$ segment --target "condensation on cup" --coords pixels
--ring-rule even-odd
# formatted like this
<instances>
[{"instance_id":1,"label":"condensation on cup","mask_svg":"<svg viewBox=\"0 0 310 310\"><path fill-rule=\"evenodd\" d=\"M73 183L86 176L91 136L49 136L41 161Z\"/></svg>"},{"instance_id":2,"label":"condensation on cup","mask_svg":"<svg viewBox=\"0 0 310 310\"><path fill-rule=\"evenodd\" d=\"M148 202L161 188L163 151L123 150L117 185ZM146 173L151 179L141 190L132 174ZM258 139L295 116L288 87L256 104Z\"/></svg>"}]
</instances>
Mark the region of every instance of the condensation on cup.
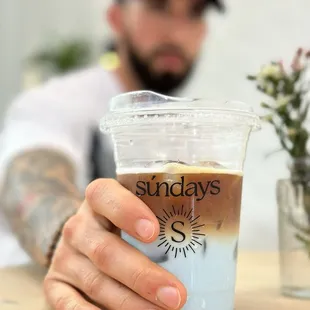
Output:
<instances>
[{"instance_id":1,"label":"condensation on cup","mask_svg":"<svg viewBox=\"0 0 310 310\"><path fill-rule=\"evenodd\" d=\"M153 244L144 244L122 232L122 238L138 249L152 260L178 277L187 288L188 298L184 310L234 310L237 257L243 175L243 169L250 132L260 128L259 118L248 105L237 101L223 102L215 102L199 99L169 97L147 91L141 91L122 94L113 98L110 104L110 112L101 120L101 130L106 134L110 134L114 144L114 154L117 170L118 181L147 204L157 217L160 227L159 238Z\"/></svg>"}]
</instances>

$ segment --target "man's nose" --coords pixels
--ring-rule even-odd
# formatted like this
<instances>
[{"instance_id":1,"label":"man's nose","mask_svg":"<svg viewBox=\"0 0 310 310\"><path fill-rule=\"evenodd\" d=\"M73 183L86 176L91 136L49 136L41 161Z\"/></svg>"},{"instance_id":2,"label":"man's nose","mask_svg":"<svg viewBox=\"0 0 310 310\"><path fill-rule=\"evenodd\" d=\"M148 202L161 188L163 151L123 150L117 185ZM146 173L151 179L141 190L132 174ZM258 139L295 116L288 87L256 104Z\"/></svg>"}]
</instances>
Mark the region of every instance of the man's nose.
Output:
<instances>
[{"instance_id":1,"label":"man's nose","mask_svg":"<svg viewBox=\"0 0 310 310\"><path fill-rule=\"evenodd\" d=\"M189 20L181 16L176 16L169 19L166 24L166 28L165 35L167 39L171 42L173 42L178 43L186 41L187 36L190 30L190 25Z\"/></svg>"}]
</instances>

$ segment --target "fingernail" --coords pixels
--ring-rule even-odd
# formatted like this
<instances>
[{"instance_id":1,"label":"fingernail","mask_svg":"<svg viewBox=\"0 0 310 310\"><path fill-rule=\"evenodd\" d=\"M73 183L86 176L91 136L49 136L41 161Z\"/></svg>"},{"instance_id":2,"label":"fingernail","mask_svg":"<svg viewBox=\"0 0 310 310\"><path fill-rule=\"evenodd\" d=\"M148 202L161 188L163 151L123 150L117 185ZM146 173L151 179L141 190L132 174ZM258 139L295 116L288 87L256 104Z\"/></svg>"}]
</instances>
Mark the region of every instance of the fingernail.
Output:
<instances>
[{"instance_id":1,"label":"fingernail","mask_svg":"<svg viewBox=\"0 0 310 310\"><path fill-rule=\"evenodd\" d=\"M154 224L150 221L145 219L142 219L137 222L135 227L136 229L137 234L143 239L148 240L152 238L154 236L155 232L155 228Z\"/></svg>"},{"instance_id":2,"label":"fingernail","mask_svg":"<svg viewBox=\"0 0 310 310\"><path fill-rule=\"evenodd\" d=\"M176 288L172 287L161 287L157 292L157 299L162 303L171 309L178 309L180 306L181 301L181 297L179 292Z\"/></svg>"}]
</instances>

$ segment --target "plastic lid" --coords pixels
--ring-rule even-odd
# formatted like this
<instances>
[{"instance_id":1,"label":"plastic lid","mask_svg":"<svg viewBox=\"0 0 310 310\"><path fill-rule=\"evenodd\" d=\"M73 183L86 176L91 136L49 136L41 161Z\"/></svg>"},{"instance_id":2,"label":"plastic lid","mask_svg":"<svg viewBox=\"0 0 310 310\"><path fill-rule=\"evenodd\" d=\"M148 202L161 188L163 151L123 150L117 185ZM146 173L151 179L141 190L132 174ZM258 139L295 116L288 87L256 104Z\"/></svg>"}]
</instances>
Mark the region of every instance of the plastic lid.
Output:
<instances>
[{"instance_id":1,"label":"plastic lid","mask_svg":"<svg viewBox=\"0 0 310 310\"><path fill-rule=\"evenodd\" d=\"M149 91L138 91L121 94L111 99L110 106L110 111L101 121L100 127L103 132L110 132L113 128L118 127L132 125L159 123L170 122L190 122L194 121L199 122L225 125L229 126L240 125L248 125L252 130L256 130L260 129L260 119L254 112L251 106L242 102L236 101L217 102L203 99L170 97Z\"/></svg>"}]
</instances>

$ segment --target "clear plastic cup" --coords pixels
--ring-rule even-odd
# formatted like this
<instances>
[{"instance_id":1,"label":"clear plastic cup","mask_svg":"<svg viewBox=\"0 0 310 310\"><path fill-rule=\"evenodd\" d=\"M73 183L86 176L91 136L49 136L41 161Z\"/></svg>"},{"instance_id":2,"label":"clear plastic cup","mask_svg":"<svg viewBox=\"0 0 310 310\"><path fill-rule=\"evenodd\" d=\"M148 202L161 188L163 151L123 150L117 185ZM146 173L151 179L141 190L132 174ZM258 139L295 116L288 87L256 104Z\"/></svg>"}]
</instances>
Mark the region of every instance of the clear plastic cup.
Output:
<instances>
[{"instance_id":1,"label":"clear plastic cup","mask_svg":"<svg viewBox=\"0 0 310 310\"><path fill-rule=\"evenodd\" d=\"M142 243L122 232L123 238L151 259L178 277L186 287L188 292L188 300L183 310L234 310L234 301L242 188L243 168L250 131L260 129L259 119L248 105L240 102L212 102L201 99L177 98L165 96L147 91L141 91L123 94L113 98L110 104L110 112L101 120L101 130L111 135L114 143L114 152L119 182L145 202L156 215L160 226L160 234L156 242L149 244Z\"/></svg>"}]
</instances>

